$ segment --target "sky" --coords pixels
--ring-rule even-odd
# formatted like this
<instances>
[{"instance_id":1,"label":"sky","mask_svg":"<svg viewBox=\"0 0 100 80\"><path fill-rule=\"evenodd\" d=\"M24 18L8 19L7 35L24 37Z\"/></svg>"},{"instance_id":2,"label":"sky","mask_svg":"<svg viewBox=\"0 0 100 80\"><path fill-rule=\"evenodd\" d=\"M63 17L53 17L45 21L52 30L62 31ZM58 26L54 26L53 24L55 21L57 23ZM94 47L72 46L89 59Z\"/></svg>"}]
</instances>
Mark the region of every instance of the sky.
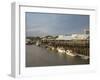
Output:
<instances>
[{"instance_id":1,"label":"sky","mask_svg":"<svg viewBox=\"0 0 100 80\"><path fill-rule=\"evenodd\" d=\"M89 15L83 15L67 14L59 14L55 13L57 14L53 13L41 13L31 12L27 12L25 13L26 29L26 36L39 36L54 35L63 35L77 33L83 33L84 29L88 29L89 27Z\"/></svg>"}]
</instances>

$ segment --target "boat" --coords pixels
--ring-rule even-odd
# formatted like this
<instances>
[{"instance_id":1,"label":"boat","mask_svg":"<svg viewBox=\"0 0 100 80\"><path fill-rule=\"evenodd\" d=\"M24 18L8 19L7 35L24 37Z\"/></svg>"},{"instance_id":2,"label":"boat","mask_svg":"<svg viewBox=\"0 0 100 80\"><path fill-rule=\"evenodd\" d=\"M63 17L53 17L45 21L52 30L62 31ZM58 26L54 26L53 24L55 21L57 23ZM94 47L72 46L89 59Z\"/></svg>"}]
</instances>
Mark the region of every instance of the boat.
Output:
<instances>
[{"instance_id":1,"label":"boat","mask_svg":"<svg viewBox=\"0 0 100 80\"><path fill-rule=\"evenodd\" d=\"M85 60L89 59L89 56L84 55L80 54L76 54L82 58L80 59L85 59Z\"/></svg>"},{"instance_id":2,"label":"boat","mask_svg":"<svg viewBox=\"0 0 100 80\"><path fill-rule=\"evenodd\" d=\"M65 53L65 49L63 48L57 48L57 51L60 53Z\"/></svg>"},{"instance_id":3,"label":"boat","mask_svg":"<svg viewBox=\"0 0 100 80\"><path fill-rule=\"evenodd\" d=\"M66 54L73 57L77 55L73 53L72 50L66 50Z\"/></svg>"},{"instance_id":4,"label":"boat","mask_svg":"<svg viewBox=\"0 0 100 80\"><path fill-rule=\"evenodd\" d=\"M36 46L40 46L40 42L38 41L36 41Z\"/></svg>"}]
</instances>

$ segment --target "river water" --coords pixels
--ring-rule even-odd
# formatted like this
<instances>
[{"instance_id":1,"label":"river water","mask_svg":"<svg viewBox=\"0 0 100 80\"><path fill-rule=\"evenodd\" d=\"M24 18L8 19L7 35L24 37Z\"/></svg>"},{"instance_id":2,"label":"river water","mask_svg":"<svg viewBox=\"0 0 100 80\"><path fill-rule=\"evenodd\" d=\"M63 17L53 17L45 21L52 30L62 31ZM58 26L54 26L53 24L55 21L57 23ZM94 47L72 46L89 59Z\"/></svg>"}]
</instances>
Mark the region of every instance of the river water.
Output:
<instances>
[{"instance_id":1,"label":"river water","mask_svg":"<svg viewBox=\"0 0 100 80\"><path fill-rule=\"evenodd\" d=\"M26 45L26 67L31 67L46 66L50 66L65 65L78 65L82 64L80 65L85 64L89 64L89 60L85 60L80 58L81 57L73 57L65 54L61 54L53 51L48 50L44 48L33 45Z\"/></svg>"}]
</instances>

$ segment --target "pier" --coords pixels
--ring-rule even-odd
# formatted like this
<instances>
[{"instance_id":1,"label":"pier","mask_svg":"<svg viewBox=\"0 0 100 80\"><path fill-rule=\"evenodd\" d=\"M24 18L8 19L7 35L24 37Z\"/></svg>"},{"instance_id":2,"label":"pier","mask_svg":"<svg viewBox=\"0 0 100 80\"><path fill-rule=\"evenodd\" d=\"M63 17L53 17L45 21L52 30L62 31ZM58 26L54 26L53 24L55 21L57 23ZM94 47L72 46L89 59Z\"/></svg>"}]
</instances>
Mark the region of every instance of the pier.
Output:
<instances>
[{"instance_id":1,"label":"pier","mask_svg":"<svg viewBox=\"0 0 100 80\"><path fill-rule=\"evenodd\" d=\"M89 40L42 40L41 43L41 45L44 45L48 47L49 46L51 46L55 48L60 47L64 48L66 50L71 50L75 53L81 54L87 56L89 56Z\"/></svg>"}]
</instances>

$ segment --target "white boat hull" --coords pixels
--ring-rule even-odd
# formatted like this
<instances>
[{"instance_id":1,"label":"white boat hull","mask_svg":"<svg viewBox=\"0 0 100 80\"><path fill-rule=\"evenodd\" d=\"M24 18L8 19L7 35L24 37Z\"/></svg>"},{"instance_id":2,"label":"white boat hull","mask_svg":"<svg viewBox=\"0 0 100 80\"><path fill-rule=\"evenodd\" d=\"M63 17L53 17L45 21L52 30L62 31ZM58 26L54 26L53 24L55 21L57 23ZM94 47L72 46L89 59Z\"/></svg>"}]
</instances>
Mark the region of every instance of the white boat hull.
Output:
<instances>
[{"instance_id":1,"label":"white boat hull","mask_svg":"<svg viewBox=\"0 0 100 80\"><path fill-rule=\"evenodd\" d=\"M71 50L66 50L66 54L70 56L74 56L72 57L76 56L74 53L73 54Z\"/></svg>"}]
</instances>

